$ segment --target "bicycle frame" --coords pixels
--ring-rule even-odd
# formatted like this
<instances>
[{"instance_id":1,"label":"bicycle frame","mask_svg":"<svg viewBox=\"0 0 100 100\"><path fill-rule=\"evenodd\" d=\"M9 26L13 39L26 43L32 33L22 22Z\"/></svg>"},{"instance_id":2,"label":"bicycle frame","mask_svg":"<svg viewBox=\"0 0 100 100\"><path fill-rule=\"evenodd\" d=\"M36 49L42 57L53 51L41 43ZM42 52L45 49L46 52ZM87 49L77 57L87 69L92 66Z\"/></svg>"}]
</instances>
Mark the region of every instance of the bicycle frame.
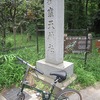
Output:
<instances>
[{"instance_id":1,"label":"bicycle frame","mask_svg":"<svg viewBox=\"0 0 100 100\"><path fill-rule=\"evenodd\" d=\"M53 84L49 93L35 87L27 85L27 84L24 83L26 82L22 82L21 91L20 91L22 94L25 87L31 89L31 90L35 90L36 91L42 95L42 100L50 100L52 93L54 89L55 85L57 82L57 80L53 82L55 83Z\"/></svg>"},{"instance_id":2,"label":"bicycle frame","mask_svg":"<svg viewBox=\"0 0 100 100\"><path fill-rule=\"evenodd\" d=\"M58 81L58 79L55 79L55 80L52 86L51 85L51 89L49 93L44 91L32 86L27 85L27 81L26 80L28 73L30 69L30 67L33 68L33 71L35 67L31 66L30 64L26 62L22 59L18 57L17 58L25 64L27 65L27 67L26 71L24 75L24 77L22 81L21 91L17 94L22 93L23 93L23 91L25 87L30 89L33 90L37 91L38 92L42 95L42 100L50 100L51 96L55 86ZM42 72L39 72L38 70L38 72L42 74Z\"/></svg>"},{"instance_id":3,"label":"bicycle frame","mask_svg":"<svg viewBox=\"0 0 100 100\"><path fill-rule=\"evenodd\" d=\"M58 94L58 92L55 97L54 96L50 96L53 94L53 91L57 82L61 83L62 82L66 79L67 75L66 71L59 71L50 73L50 75L55 75L56 76L56 80L55 78L53 85L52 83L50 92L46 92L42 90L37 88L33 85L31 87L31 81L30 84L28 84L27 79L28 73L30 72L30 68L32 68L31 72L33 70L41 74L45 74L39 70L34 67L36 66L33 66L28 63L22 59L18 57L17 57L21 62L27 65L27 68L25 73L24 76L22 83L21 90L17 95L17 100L25 100L25 93L24 95L23 91L25 87L30 89L33 90L34 90L41 94L42 100L49 100L53 99L51 98L54 97L54 99L55 100L66 100L64 99L68 100L67 99L69 100L70 95L65 95L69 92L71 94L70 92L77 94L78 97L77 100L82 100L82 97L80 93L76 90L71 89L69 90L65 90L61 91L62 92ZM72 98L71 100L73 100Z\"/></svg>"},{"instance_id":4,"label":"bicycle frame","mask_svg":"<svg viewBox=\"0 0 100 100\"><path fill-rule=\"evenodd\" d=\"M22 84L21 92L23 92L24 88L26 88L37 91L39 93L42 95L42 99L45 100L47 99L45 99L45 95L44 91L41 90L34 87L32 87L26 84ZM47 100L49 100L48 98Z\"/></svg>"}]
</instances>

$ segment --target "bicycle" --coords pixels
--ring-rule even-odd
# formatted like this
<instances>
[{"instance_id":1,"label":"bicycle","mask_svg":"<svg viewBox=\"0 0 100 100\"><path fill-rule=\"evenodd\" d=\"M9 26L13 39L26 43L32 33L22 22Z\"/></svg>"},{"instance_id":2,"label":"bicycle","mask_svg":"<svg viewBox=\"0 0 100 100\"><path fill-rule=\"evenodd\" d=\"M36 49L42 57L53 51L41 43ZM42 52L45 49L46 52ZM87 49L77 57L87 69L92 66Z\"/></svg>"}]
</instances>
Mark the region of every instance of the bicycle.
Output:
<instances>
[{"instance_id":1,"label":"bicycle","mask_svg":"<svg viewBox=\"0 0 100 100\"><path fill-rule=\"evenodd\" d=\"M18 57L16 58L21 61L23 63L28 66L25 73L24 78L22 82L22 85L20 90L17 95L17 99L15 100L25 100L25 94L23 92L24 88L26 87L35 91L41 94L41 100L82 100L82 96L81 95L77 90L71 89L66 89L62 90L62 91L52 98L53 94L53 91L55 87L57 82L61 83L62 82L65 80L66 80L67 75L66 71L63 70L61 71L52 72L49 74L57 77L54 79L54 82L51 86L51 88L49 92L46 92L42 90L32 86L29 86L27 80L26 82L26 78L28 74L30 68L36 72L37 72L43 75L44 73L39 70L34 66L30 65L29 63Z\"/></svg>"}]
</instances>

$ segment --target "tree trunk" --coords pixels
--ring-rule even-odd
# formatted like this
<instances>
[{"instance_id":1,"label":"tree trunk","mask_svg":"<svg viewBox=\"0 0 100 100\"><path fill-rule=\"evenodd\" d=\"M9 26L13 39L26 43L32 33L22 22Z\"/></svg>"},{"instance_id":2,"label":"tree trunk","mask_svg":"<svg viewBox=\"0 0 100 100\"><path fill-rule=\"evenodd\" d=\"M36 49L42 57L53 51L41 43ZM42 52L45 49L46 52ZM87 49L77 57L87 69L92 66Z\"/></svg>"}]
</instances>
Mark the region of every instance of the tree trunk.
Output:
<instances>
[{"instance_id":1,"label":"tree trunk","mask_svg":"<svg viewBox=\"0 0 100 100\"><path fill-rule=\"evenodd\" d=\"M4 52L6 41L6 30L7 29L3 28L2 35L1 46L2 44L2 49Z\"/></svg>"},{"instance_id":2,"label":"tree trunk","mask_svg":"<svg viewBox=\"0 0 100 100\"><path fill-rule=\"evenodd\" d=\"M21 39L21 46L23 42L23 30L22 25L21 27L20 25L21 33L22 39L21 37L22 41Z\"/></svg>"},{"instance_id":3,"label":"tree trunk","mask_svg":"<svg viewBox=\"0 0 100 100\"><path fill-rule=\"evenodd\" d=\"M89 0L86 0L86 14L87 16L88 8L88 4Z\"/></svg>"}]
</instances>

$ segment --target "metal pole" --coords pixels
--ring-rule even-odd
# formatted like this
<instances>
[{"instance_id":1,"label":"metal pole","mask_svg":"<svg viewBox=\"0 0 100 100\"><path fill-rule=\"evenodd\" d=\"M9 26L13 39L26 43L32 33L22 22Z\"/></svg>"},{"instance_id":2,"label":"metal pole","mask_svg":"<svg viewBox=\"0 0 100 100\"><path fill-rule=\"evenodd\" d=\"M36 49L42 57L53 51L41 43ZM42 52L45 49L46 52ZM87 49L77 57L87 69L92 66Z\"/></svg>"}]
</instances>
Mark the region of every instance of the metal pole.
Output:
<instances>
[{"instance_id":1,"label":"metal pole","mask_svg":"<svg viewBox=\"0 0 100 100\"><path fill-rule=\"evenodd\" d=\"M87 26L89 25L86 25L86 43L85 56L85 63L86 65L87 58L88 48L87 50L88 44L88 30ZM86 17L88 14L87 12L88 8L88 1L90 0L86 0ZM86 21L87 21L87 20L86 19Z\"/></svg>"},{"instance_id":2,"label":"metal pole","mask_svg":"<svg viewBox=\"0 0 100 100\"><path fill-rule=\"evenodd\" d=\"M86 29L86 42L85 55L85 63L86 65L87 58L88 48L87 50L88 44L88 29Z\"/></svg>"},{"instance_id":3,"label":"metal pole","mask_svg":"<svg viewBox=\"0 0 100 100\"><path fill-rule=\"evenodd\" d=\"M37 19L36 20L36 40L37 50L37 54L39 51L38 40L38 30Z\"/></svg>"}]
</instances>

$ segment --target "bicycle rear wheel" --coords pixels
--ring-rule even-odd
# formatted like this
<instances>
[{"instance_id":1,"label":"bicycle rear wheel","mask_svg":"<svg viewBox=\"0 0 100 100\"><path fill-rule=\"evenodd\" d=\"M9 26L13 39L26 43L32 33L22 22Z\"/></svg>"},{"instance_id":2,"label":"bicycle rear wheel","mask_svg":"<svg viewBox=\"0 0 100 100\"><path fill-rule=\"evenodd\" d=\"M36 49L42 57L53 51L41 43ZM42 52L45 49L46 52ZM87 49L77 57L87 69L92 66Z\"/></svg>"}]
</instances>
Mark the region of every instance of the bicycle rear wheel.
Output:
<instances>
[{"instance_id":1,"label":"bicycle rear wheel","mask_svg":"<svg viewBox=\"0 0 100 100\"><path fill-rule=\"evenodd\" d=\"M82 96L81 95L77 90L71 89L66 89L62 91L58 97L57 100L82 100Z\"/></svg>"}]
</instances>

